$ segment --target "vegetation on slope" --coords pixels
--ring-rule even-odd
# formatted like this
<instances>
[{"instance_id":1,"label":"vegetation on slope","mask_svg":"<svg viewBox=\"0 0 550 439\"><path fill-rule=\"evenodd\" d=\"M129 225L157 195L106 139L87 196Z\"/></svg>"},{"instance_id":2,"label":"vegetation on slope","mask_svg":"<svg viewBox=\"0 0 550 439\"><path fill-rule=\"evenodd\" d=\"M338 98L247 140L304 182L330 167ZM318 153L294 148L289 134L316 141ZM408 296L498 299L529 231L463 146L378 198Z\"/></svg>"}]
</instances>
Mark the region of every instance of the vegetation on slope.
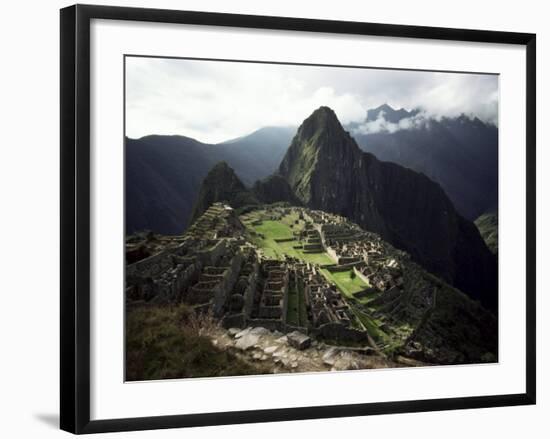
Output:
<instances>
[{"instance_id":1,"label":"vegetation on slope","mask_svg":"<svg viewBox=\"0 0 550 439\"><path fill-rule=\"evenodd\" d=\"M129 309L126 316L126 380L130 381L221 376L234 376L267 373L267 371L244 361L228 351L223 351L212 344L208 334L218 324L208 315L197 316L190 307L182 304L174 306L148 306Z\"/></svg>"},{"instance_id":2,"label":"vegetation on slope","mask_svg":"<svg viewBox=\"0 0 550 439\"><path fill-rule=\"evenodd\" d=\"M498 213L493 212L491 213L486 213L482 215L476 219L475 224L480 232L481 235L484 240L489 248L494 254L498 254Z\"/></svg>"}]
</instances>

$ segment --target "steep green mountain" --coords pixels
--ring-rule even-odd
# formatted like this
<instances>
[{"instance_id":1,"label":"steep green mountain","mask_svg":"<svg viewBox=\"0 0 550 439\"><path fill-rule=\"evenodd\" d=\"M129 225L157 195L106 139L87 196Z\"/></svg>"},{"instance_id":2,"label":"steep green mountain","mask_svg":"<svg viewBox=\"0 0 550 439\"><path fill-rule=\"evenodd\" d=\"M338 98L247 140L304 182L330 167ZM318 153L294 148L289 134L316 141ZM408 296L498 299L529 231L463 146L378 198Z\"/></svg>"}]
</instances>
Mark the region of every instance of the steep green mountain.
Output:
<instances>
[{"instance_id":1,"label":"steep green mountain","mask_svg":"<svg viewBox=\"0 0 550 439\"><path fill-rule=\"evenodd\" d=\"M489 248L494 254L498 254L498 212L490 212L482 215L476 219L475 224L479 230L481 235Z\"/></svg>"},{"instance_id":2,"label":"steep green mountain","mask_svg":"<svg viewBox=\"0 0 550 439\"><path fill-rule=\"evenodd\" d=\"M191 217L191 224L199 217L215 202L223 202L236 209L246 206L258 204L258 201L252 192L244 186L237 176L232 168L225 162L218 162L209 172L201 185L197 199L195 203Z\"/></svg>"},{"instance_id":3,"label":"steep green mountain","mask_svg":"<svg viewBox=\"0 0 550 439\"><path fill-rule=\"evenodd\" d=\"M265 178L276 170L295 132L295 128L279 127L267 127L256 131L249 135L217 145L206 144L184 136L168 136L152 135L137 139L126 139L125 159L126 169L125 194L126 214L126 233L131 234L137 231L146 230L164 234L179 234L188 226L193 206L198 194L201 183L211 168L219 161L226 161L245 184L252 185L256 180Z\"/></svg>"},{"instance_id":4,"label":"steep green mountain","mask_svg":"<svg viewBox=\"0 0 550 439\"><path fill-rule=\"evenodd\" d=\"M263 203L268 204L279 202L287 202L292 205L298 206L302 204L294 194L288 182L281 175L275 174L256 182L253 187L252 190L257 198L259 200Z\"/></svg>"},{"instance_id":5,"label":"steep green mountain","mask_svg":"<svg viewBox=\"0 0 550 439\"><path fill-rule=\"evenodd\" d=\"M362 150L373 154L380 160L393 162L423 173L441 185L461 215L473 221L482 213L496 209L498 205L498 129L495 125L462 115L458 117L444 117L440 119L426 117L417 110L407 111L403 109L395 110L386 104L375 109L369 110L364 124L351 124L347 127Z\"/></svg>"},{"instance_id":6,"label":"steep green mountain","mask_svg":"<svg viewBox=\"0 0 550 439\"><path fill-rule=\"evenodd\" d=\"M292 142L279 168L279 172L289 183L295 194L306 206L343 215L368 230L376 233L393 245L406 251L423 266L493 310L497 309L497 271L496 260L485 244L474 224L466 220L458 214L442 188L424 175L396 164L380 161L372 154L363 152L349 133L343 129L334 112L329 107L321 107L303 122Z\"/></svg>"}]
</instances>

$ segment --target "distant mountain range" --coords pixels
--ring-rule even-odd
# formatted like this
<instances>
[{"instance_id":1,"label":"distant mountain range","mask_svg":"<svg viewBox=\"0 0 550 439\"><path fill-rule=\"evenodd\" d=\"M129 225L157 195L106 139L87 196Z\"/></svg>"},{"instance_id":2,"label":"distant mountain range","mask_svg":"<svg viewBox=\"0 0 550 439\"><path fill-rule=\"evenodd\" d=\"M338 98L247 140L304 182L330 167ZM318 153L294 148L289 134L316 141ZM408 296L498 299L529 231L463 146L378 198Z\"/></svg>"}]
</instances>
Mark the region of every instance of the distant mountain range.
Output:
<instances>
[{"instance_id":1,"label":"distant mountain range","mask_svg":"<svg viewBox=\"0 0 550 439\"><path fill-rule=\"evenodd\" d=\"M484 122L477 118L464 115L454 118L445 117L437 119L427 116L418 109L409 111L403 109L395 110L386 104L367 112L367 117L362 124L354 123L346 126L362 149L373 154L380 160L393 162L423 173L441 185L459 212L468 219L474 220L484 213L496 210L498 206L498 129L494 124Z\"/></svg>"},{"instance_id":2,"label":"distant mountain range","mask_svg":"<svg viewBox=\"0 0 550 439\"><path fill-rule=\"evenodd\" d=\"M487 247L475 225L458 214L447 196L440 186L424 175L396 164L380 161L372 154L363 152L348 132L344 130L333 111L327 107L321 107L303 122L292 141L276 173L268 179L268 189L260 190L261 184L255 185L253 189L246 189L226 163L216 165L201 186L195 216L200 215L212 202L223 201L238 208L250 204L280 201L297 202L311 208L339 214L350 219L366 229L376 233L395 246L406 251L419 263L493 310L497 308L497 260Z\"/></svg>"},{"instance_id":3,"label":"distant mountain range","mask_svg":"<svg viewBox=\"0 0 550 439\"><path fill-rule=\"evenodd\" d=\"M159 233L173 235L183 233L189 223L201 183L211 168L220 161L225 161L236 170L238 176L247 185L252 185L255 181L268 177L278 166L295 132L295 128L275 127L265 127L244 137L215 145L202 143L194 139L182 136L167 136L153 135L135 139L126 139L125 161L126 169L125 201L126 205L126 235L142 230L149 230Z\"/></svg>"},{"instance_id":4,"label":"distant mountain range","mask_svg":"<svg viewBox=\"0 0 550 439\"><path fill-rule=\"evenodd\" d=\"M233 168L241 181L248 186L271 175L278 167L296 131L296 127L265 127L245 136L218 144L206 144L187 137L151 135L138 139L126 139L126 232L131 233L145 229L165 234L180 234L188 226L201 183L211 168L221 160ZM498 130L495 126L467 116L436 119L427 117L419 110L395 110L387 104L367 111L365 121L343 126L354 138L361 149L372 153L380 160L393 162L423 173L440 184L461 215L472 220L487 212L498 210Z\"/></svg>"}]
</instances>

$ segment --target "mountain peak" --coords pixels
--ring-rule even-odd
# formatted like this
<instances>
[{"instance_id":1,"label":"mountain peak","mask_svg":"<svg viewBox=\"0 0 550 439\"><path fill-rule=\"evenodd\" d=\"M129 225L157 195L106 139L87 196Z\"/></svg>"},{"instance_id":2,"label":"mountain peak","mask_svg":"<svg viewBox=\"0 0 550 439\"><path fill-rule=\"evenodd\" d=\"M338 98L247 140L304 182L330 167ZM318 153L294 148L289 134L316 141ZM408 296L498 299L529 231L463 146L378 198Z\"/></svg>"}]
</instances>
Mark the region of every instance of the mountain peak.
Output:
<instances>
[{"instance_id":1,"label":"mountain peak","mask_svg":"<svg viewBox=\"0 0 550 439\"><path fill-rule=\"evenodd\" d=\"M315 116L316 117L325 116L337 118L335 113L334 110L327 106L321 106L315 110L314 111L310 116L311 117Z\"/></svg>"},{"instance_id":2,"label":"mountain peak","mask_svg":"<svg viewBox=\"0 0 550 439\"><path fill-rule=\"evenodd\" d=\"M322 173L327 168L334 167L341 163L351 163L360 152L358 147L347 131L343 129L334 111L328 107L322 106L313 112L302 124L287 151L279 168L279 172L289 183L294 190L296 195L301 202L307 203L312 195L312 191L315 186L311 181L317 171L322 168Z\"/></svg>"},{"instance_id":3,"label":"mountain peak","mask_svg":"<svg viewBox=\"0 0 550 439\"><path fill-rule=\"evenodd\" d=\"M204 179L203 183L203 187L210 188L223 189L231 191L242 191L247 189L238 177L234 170L224 161L220 161L213 166ZM218 201L227 201L225 200L215 200Z\"/></svg>"},{"instance_id":4,"label":"mountain peak","mask_svg":"<svg viewBox=\"0 0 550 439\"><path fill-rule=\"evenodd\" d=\"M209 171L209 175L212 174L225 172L235 174L234 170L230 167L226 161L221 161L217 163L213 166L213 168Z\"/></svg>"},{"instance_id":5,"label":"mountain peak","mask_svg":"<svg viewBox=\"0 0 550 439\"><path fill-rule=\"evenodd\" d=\"M300 127L304 137L312 137L317 132L333 127L341 128L340 123L334 111L329 107L325 106L321 106L313 112L310 116L305 119Z\"/></svg>"},{"instance_id":6,"label":"mountain peak","mask_svg":"<svg viewBox=\"0 0 550 439\"><path fill-rule=\"evenodd\" d=\"M384 103L374 110L383 111L389 111L391 112L396 111L395 109L388 104L386 103Z\"/></svg>"},{"instance_id":7,"label":"mountain peak","mask_svg":"<svg viewBox=\"0 0 550 439\"><path fill-rule=\"evenodd\" d=\"M388 104L385 103L371 110L370 108L367 112L367 121L372 121L376 120L383 114L384 118L387 122L396 123L403 119L414 116L419 113L418 109L407 111L406 109L402 108L396 110Z\"/></svg>"},{"instance_id":8,"label":"mountain peak","mask_svg":"<svg viewBox=\"0 0 550 439\"><path fill-rule=\"evenodd\" d=\"M234 208L238 208L250 204L257 204L257 201L252 193L250 193L238 177L235 172L224 160L216 164L207 174L202 183L193 210L191 223L199 217L215 202L222 202L229 205Z\"/></svg>"}]
</instances>

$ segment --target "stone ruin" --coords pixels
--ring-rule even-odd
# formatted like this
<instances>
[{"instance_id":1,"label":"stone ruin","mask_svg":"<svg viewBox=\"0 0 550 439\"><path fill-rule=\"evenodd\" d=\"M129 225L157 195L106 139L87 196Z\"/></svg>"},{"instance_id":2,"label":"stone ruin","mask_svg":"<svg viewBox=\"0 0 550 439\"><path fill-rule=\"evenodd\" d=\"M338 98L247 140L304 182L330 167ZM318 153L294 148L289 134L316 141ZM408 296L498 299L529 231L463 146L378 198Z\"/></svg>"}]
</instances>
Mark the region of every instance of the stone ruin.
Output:
<instances>
[{"instance_id":1,"label":"stone ruin","mask_svg":"<svg viewBox=\"0 0 550 439\"><path fill-rule=\"evenodd\" d=\"M127 250L131 256L126 269L126 300L129 305L140 303L187 303L200 312L210 311L227 327L240 327L253 326L288 332L293 331L335 339L367 340L366 329L356 318L346 299L335 286L330 284L320 272L318 266L288 257L283 260L266 259L258 249L248 241L243 224L231 207L216 202L194 223L184 235L172 237L152 237L148 234L130 237L127 243ZM379 293L402 287L401 267L397 259L389 257L379 238L364 231L354 224L339 216L323 212L292 207L272 209L265 218L280 219L289 214L297 214L296 224L301 221L305 224L302 230L293 232L302 243L303 253L326 251L335 261L333 269L353 267L357 275ZM292 292L300 297L299 307L300 317L298 322L289 320L289 296ZM250 215L250 222L258 221Z\"/></svg>"}]
</instances>

